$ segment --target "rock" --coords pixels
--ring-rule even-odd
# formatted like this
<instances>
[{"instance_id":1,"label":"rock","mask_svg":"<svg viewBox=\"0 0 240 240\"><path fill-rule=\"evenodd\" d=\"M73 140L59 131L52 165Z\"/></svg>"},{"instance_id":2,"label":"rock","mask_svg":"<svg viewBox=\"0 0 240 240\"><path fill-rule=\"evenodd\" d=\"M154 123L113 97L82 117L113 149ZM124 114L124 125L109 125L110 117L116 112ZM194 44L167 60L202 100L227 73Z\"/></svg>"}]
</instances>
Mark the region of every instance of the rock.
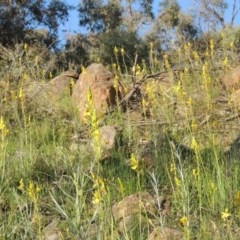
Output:
<instances>
[{"instance_id":1,"label":"rock","mask_svg":"<svg viewBox=\"0 0 240 240\"><path fill-rule=\"evenodd\" d=\"M45 238L43 239L48 240L59 240L61 239L59 233L58 235L59 230L57 226L58 226L58 220L53 220L52 222L43 229L43 231Z\"/></svg>"},{"instance_id":2,"label":"rock","mask_svg":"<svg viewBox=\"0 0 240 240\"><path fill-rule=\"evenodd\" d=\"M158 205L162 206L161 205L164 200L162 196L157 198L153 196L146 192L138 192L126 197L121 201L113 205L112 210L113 216L115 220L118 224L118 233L122 233L129 230L138 220L141 215L141 220L142 222L145 216L146 218L146 213L151 216L156 216L156 213L161 210L158 207ZM145 218L146 222L148 221L147 217L146 219Z\"/></svg>"},{"instance_id":3,"label":"rock","mask_svg":"<svg viewBox=\"0 0 240 240\"><path fill-rule=\"evenodd\" d=\"M102 142L102 146L105 151L113 150L117 146L121 136L120 135L120 129L118 127L114 126L104 126L99 129L100 134L100 138Z\"/></svg>"},{"instance_id":4,"label":"rock","mask_svg":"<svg viewBox=\"0 0 240 240\"><path fill-rule=\"evenodd\" d=\"M25 98L25 102L27 109L33 111L37 113L45 112L51 114L57 111L61 108L61 100L66 96L71 94L71 90L72 80L74 83L77 79L78 74L74 71L70 70L65 72L46 83L44 82L30 81L25 85L23 87L23 93Z\"/></svg>"},{"instance_id":5,"label":"rock","mask_svg":"<svg viewBox=\"0 0 240 240\"><path fill-rule=\"evenodd\" d=\"M112 73L105 68L102 64L93 63L82 72L73 90L72 98L78 109L79 113L80 119L84 120L85 111L88 105L88 97L87 99L88 90L91 89L91 91L96 112L98 117L106 113L109 109L111 107L116 105L117 101L116 98L121 99L121 93L120 88L116 90L114 86L113 77Z\"/></svg>"},{"instance_id":6,"label":"rock","mask_svg":"<svg viewBox=\"0 0 240 240\"><path fill-rule=\"evenodd\" d=\"M56 95L60 97L65 93L68 92L71 96L73 88L73 87L77 80L79 76L79 75L76 71L72 70L71 70L64 72L60 75L52 79L48 84L52 92Z\"/></svg>"},{"instance_id":7,"label":"rock","mask_svg":"<svg viewBox=\"0 0 240 240\"><path fill-rule=\"evenodd\" d=\"M225 74L221 81L221 84L222 82L224 88L229 91L233 90L234 89L239 89L240 87L240 65L238 66L229 72Z\"/></svg>"},{"instance_id":8,"label":"rock","mask_svg":"<svg viewBox=\"0 0 240 240\"><path fill-rule=\"evenodd\" d=\"M179 240L183 239L184 235L185 234L181 231L174 229L166 227L157 227L153 229L153 230L149 236L148 240Z\"/></svg>"}]
</instances>

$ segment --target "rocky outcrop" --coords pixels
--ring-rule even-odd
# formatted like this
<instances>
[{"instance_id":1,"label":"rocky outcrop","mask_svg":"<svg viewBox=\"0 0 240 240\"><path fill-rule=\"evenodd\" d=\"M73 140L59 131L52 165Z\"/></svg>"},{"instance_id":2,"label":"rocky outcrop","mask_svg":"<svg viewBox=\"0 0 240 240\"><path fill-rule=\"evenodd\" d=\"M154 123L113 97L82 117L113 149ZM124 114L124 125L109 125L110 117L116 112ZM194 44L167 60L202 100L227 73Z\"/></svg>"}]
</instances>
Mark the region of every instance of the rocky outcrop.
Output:
<instances>
[{"instance_id":1,"label":"rocky outcrop","mask_svg":"<svg viewBox=\"0 0 240 240\"><path fill-rule=\"evenodd\" d=\"M71 70L65 72L54 78L48 82L29 81L29 83L24 85L22 88L25 100L24 99L25 103L28 110L41 113L42 112L52 113L61 108L60 101L66 96L70 97L71 93L71 89L75 82L77 81L78 75L76 71Z\"/></svg>"},{"instance_id":2,"label":"rocky outcrop","mask_svg":"<svg viewBox=\"0 0 240 240\"><path fill-rule=\"evenodd\" d=\"M117 99L121 99L122 95L120 89L115 89L113 80L113 76L111 72L106 69L102 64L93 63L82 72L74 88L72 96L73 101L76 105L79 111L80 119L84 119L84 115L88 104L88 100L87 96L89 88L91 90L93 101L97 115L100 116L104 114L108 111L110 107L115 106L117 102Z\"/></svg>"}]
</instances>

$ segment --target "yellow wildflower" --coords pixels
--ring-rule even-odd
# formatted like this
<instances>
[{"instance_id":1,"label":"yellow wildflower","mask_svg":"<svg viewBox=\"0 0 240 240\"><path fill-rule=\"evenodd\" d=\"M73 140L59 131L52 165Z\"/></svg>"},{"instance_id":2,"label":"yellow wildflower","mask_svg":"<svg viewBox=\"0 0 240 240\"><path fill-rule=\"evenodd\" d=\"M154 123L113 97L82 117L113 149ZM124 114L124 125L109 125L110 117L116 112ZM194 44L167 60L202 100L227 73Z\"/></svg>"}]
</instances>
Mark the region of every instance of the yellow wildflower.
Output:
<instances>
[{"instance_id":1,"label":"yellow wildflower","mask_svg":"<svg viewBox=\"0 0 240 240\"><path fill-rule=\"evenodd\" d=\"M180 220L180 223L184 226L186 226L188 223L188 217L187 216L183 216Z\"/></svg>"},{"instance_id":2,"label":"yellow wildflower","mask_svg":"<svg viewBox=\"0 0 240 240\"><path fill-rule=\"evenodd\" d=\"M86 70L84 66L81 66L81 73L84 74L86 73Z\"/></svg>"},{"instance_id":3,"label":"yellow wildflower","mask_svg":"<svg viewBox=\"0 0 240 240\"><path fill-rule=\"evenodd\" d=\"M230 66L228 57L226 56L223 62L223 65L227 68L231 67Z\"/></svg>"},{"instance_id":4,"label":"yellow wildflower","mask_svg":"<svg viewBox=\"0 0 240 240\"><path fill-rule=\"evenodd\" d=\"M18 189L22 191L24 190L24 183L22 177L19 182L19 184Z\"/></svg>"},{"instance_id":5,"label":"yellow wildflower","mask_svg":"<svg viewBox=\"0 0 240 240\"><path fill-rule=\"evenodd\" d=\"M194 137L193 136L191 144L191 148L196 151L198 151L200 147L199 146L199 145Z\"/></svg>"},{"instance_id":6,"label":"yellow wildflower","mask_svg":"<svg viewBox=\"0 0 240 240\"><path fill-rule=\"evenodd\" d=\"M119 77L116 75L114 78L113 82L114 84L114 88L117 89L118 89L119 85Z\"/></svg>"},{"instance_id":7,"label":"yellow wildflower","mask_svg":"<svg viewBox=\"0 0 240 240\"><path fill-rule=\"evenodd\" d=\"M139 162L133 153L131 155L131 168L136 171L140 170L139 169Z\"/></svg>"},{"instance_id":8,"label":"yellow wildflower","mask_svg":"<svg viewBox=\"0 0 240 240\"><path fill-rule=\"evenodd\" d=\"M23 91L22 86L19 90L19 95L18 96L21 101L25 96L24 92Z\"/></svg>"},{"instance_id":9,"label":"yellow wildflower","mask_svg":"<svg viewBox=\"0 0 240 240\"><path fill-rule=\"evenodd\" d=\"M3 141L4 137L8 135L9 131L6 127L5 123L2 116L1 115L0 122L0 131L2 138Z\"/></svg>"},{"instance_id":10,"label":"yellow wildflower","mask_svg":"<svg viewBox=\"0 0 240 240\"><path fill-rule=\"evenodd\" d=\"M192 172L195 179L198 175L198 171L195 169L192 170Z\"/></svg>"},{"instance_id":11,"label":"yellow wildflower","mask_svg":"<svg viewBox=\"0 0 240 240\"><path fill-rule=\"evenodd\" d=\"M139 76L141 73L141 68L137 63L136 68L136 76Z\"/></svg>"},{"instance_id":12,"label":"yellow wildflower","mask_svg":"<svg viewBox=\"0 0 240 240\"><path fill-rule=\"evenodd\" d=\"M93 195L92 203L95 205L96 205L103 201L104 197L107 193L104 179L103 179L98 176L94 176L96 175L92 174L93 180L94 184L93 182L93 187L96 188Z\"/></svg>"},{"instance_id":13,"label":"yellow wildflower","mask_svg":"<svg viewBox=\"0 0 240 240\"><path fill-rule=\"evenodd\" d=\"M196 62L199 62L200 58L198 52L197 51L193 51L193 56Z\"/></svg>"},{"instance_id":14,"label":"yellow wildflower","mask_svg":"<svg viewBox=\"0 0 240 240\"><path fill-rule=\"evenodd\" d=\"M117 55L118 53L118 49L115 45L114 50L114 54Z\"/></svg>"},{"instance_id":15,"label":"yellow wildflower","mask_svg":"<svg viewBox=\"0 0 240 240\"><path fill-rule=\"evenodd\" d=\"M210 41L210 44L211 56L213 59L214 55L214 42L212 38Z\"/></svg>"},{"instance_id":16,"label":"yellow wildflower","mask_svg":"<svg viewBox=\"0 0 240 240\"><path fill-rule=\"evenodd\" d=\"M229 218L231 215L231 213L230 213L228 208L227 208L223 211L225 212L221 212L221 217L224 221L228 219L229 219Z\"/></svg>"},{"instance_id":17,"label":"yellow wildflower","mask_svg":"<svg viewBox=\"0 0 240 240\"><path fill-rule=\"evenodd\" d=\"M176 176L174 177L176 185L179 187L181 186L181 180Z\"/></svg>"},{"instance_id":18,"label":"yellow wildflower","mask_svg":"<svg viewBox=\"0 0 240 240\"><path fill-rule=\"evenodd\" d=\"M212 191L216 191L217 189L216 185L212 182L210 183L210 187Z\"/></svg>"},{"instance_id":19,"label":"yellow wildflower","mask_svg":"<svg viewBox=\"0 0 240 240\"><path fill-rule=\"evenodd\" d=\"M191 129L194 131L198 130L198 125L196 121L197 120L193 120L191 124Z\"/></svg>"},{"instance_id":20,"label":"yellow wildflower","mask_svg":"<svg viewBox=\"0 0 240 240\"><path fill-rule=\"evenodd\" d=\"M0 122L0 130L4 130L5 128L6 127L2 116L1 115Z\"/></svg>"},{"instance_id":21,"label":"yellow wildflower","mask_svg":"<svg viewBox=\"0 0 240 240\"><path fill-rule=\"evenodd\" d=\"M53 78L53 75L51 71L49 73L49 77L52 78Z\"/></svg>"},{"instance_id":22,"label":"yellow wildflower","mask_svg":"<svg viewBox=\"0 0 240 240\"><path fill-rule=\"evenodd\" d=\"M39 186L36 186L31 180L28 187L27 186L27 191L28 195L32 200L36 200L38 198L38 194L40 191L41 190Z\"/></svg>"},{"instance_id":23,"label":"yellow wildflower","mask_svg":"<svg viewBox=\"0 0 240 240\"><path fill-rule=\"evenodd\" d=\"M191 106L193 105L193 101L191 97L189 97L187 103L190 107Z\"/></svg>"},{"instance_id":24,"label":"yellow wildflower","mask_svg":"<svg viewBox=\"0 0 240 240\"><path fill-rule=\"evenodd\" d=\"M125 53L125 52L124 48L121 48L121 54L124 55Z\"/></svg>"},{"instance_id":25,"label":"yellow wildflower","mask_svg":"<svg viewBox=\"0 0 240 240\"><path fill-rule=\"evenodd\" d=\"M94 193L93 197L92 202L94 205L98 205L101 201L102 203L103 198L98 190L97 189Z\"/></svg>"}]
</instances>

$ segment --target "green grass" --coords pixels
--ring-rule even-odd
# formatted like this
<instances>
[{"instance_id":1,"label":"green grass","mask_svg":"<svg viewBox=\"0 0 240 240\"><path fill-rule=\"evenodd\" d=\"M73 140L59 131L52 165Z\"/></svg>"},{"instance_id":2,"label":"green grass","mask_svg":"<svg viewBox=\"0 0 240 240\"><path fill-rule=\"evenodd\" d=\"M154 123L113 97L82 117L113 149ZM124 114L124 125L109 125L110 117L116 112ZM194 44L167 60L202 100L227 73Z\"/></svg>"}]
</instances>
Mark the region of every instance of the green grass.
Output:
<instances>
[{"instance_id":1,"label":"green grass","mask_svg":"<svg viewBox=\"0 0 240 240\"><path fill-rule=\"evenodd\" d=\"M184 51L179 52L180 56L185 62L185 70L175 73L171 72L166 55L163 62L152 61L151 71L140 66L136 74L139 79L147 72L152 75L157 70L167 70L174 81L168 92L160 87L161 80L148 80L145 87L147 110L151 113L150 117L145 117L140 114L134 115L130 112L124 113L117 108L117 112L105 117L103 124L114 124L123 128L122 145L118 150L112 151L107 161L101 162L101 143L96 133L100 127L94 116L94 112L91 108L87 126L78 120L68 97L62 100L57 112L49 112L29 107L23 96L19 96L19 86L11 82L9 88L1 93L0 156L0 239L44 239L50 235L49 230L58 234L61 239L147 239L155 225L181 230L184 234L184 239L240 239L240 174L238 153L227 155L226 146L234 140L239 129L239 117L227 122L227 118L237 112L236 106L232 106L231 102L219 104L214 101L222 92L219 73L213 70L219 63L223 63L224 54L216 63L214 56L214 48L204 60L197 59L196 52L187 45ZM130 227L120 233L118 222L113 216L112 206L133 193L146 191L152 195L163 196L170 204L169 211L165 214L166 207L156 205L156 212L150 215L146 210L136 217ZM149 145L153 167L148 167L142 158L142 146L139 142L142 137L152 141ZM90 151L86 150L88 146L72 138L76 134L83 138L92 138L94 145ZM123 74L117 73L129 89L131 83L125 79ZM31 74L31 70L24 65L24 74ZM135 168L130 159L131 153L135 155ZM140 107L137 111L144 111ZM55 221L57 227L53 227Z\"/></svg>"}]
</instances>

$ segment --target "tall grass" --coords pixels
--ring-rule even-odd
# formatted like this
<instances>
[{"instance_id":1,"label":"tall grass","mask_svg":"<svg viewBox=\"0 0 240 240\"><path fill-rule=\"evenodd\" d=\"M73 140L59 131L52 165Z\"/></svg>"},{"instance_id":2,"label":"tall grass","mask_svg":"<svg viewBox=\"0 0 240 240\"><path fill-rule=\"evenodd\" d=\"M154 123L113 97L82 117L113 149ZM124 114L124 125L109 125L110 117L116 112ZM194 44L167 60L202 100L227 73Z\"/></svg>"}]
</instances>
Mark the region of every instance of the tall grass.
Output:
<instances>
[{"instance_id":1,"label":"tall grass","mask_svg":"<svg viewBox=\"0 0 240 240\"><path fill-rule=\"evenodd\" d=\"M162 71L167 73L168 85L164 85L161 78L147 79L143 84L144 94L138 116L132 115L132 111L122 112L120 107L116 108L117 113L105 117L104 123L119 125L123 128L122 145L118 150L113 150L108 162L101 162L102 154L102 143L99 137L100 119L97 119L90 89L88 95L88 106L85 125L78 120L74 111L66 106L71 106L69 97L63 100L62 108L55 114L44 113L29 108L24 91L24 81L17 85L10 79L1 79L7 82L1 94L0 150L0 239L45 239L55 233L61 239L147 239L153 229L158 226L177 229L183 233L184 239L239 239L240 198L239 155L228 154L225 148L227 140L231 143L239 130L238 117L231 121L226 120L227 114L231 115L231 110L237 111L230 103L218 104L215 100L223 93L219 81L220 75L215 69L220 65L228 69L230 60L225 53L219 56L212 41L203 56L188 43L176 52L179 62L183 67L180 72L172 70L171 57L166 54L161 60L156 57L151 46L149 55L151 64L148 69L145 63L134 66L134 77L137 81L147 75ZM154 206L156 210L154 214L149 214L146 209L141 211L130 225L124 217L122 223L113 215L112 206L126 197L137 192L148 192L157 199ZM127 77L130 71L125 64L122 70L118 63L118 57L125 58L128 49L115 49L116 64L113 70L117 78L123 82L127 89L131 88L131 78ZM18 64L16 71L21 67L20 78L32 74L31 59L20 59L16 54L14 64ZM151 166L147 165L141 151L140 138L146 138L149 142ZM73 142L73 135L86 133L86 127L92 145L77 142ZM36 65L36 78L43 78L41 73L46 70ZM161 198L167 199L168 207L162 205ZM27 51L27 46L23 46L22 51ZM133 150L126 150L131 146ZM121 231L119 224L123 226Z\"/></svg>"}]
</instances>

